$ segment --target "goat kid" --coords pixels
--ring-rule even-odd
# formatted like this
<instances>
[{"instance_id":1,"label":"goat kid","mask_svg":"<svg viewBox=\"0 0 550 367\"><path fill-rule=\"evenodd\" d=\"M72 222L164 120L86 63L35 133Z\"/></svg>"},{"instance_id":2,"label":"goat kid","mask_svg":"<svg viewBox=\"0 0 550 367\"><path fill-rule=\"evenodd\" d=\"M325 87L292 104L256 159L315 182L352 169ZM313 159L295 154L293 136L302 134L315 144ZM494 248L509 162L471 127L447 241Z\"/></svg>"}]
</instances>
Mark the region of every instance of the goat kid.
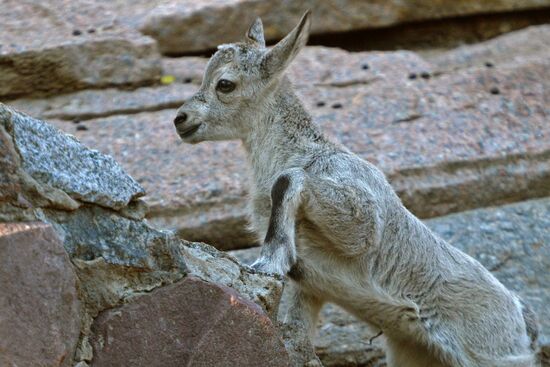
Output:
<instances>
[{"instance_id":1,"label":"goat kid","mask_svg":"<svg viewBox=\"0 0 550 367\"><path fill-rule=\"evenodd\" d=\"M325 302L336 303L386 336L388 366L406 367L421 366L473 367L534 366L537 326L533 312L512 292L508 290L477 261L440 239L404 207L381 171L343 147L325 138L293 91L284 71L307 42L311 17L307 11L296 28L271 49L266 48L261 20L257 19L247 32L244 42L221 45L209 61L200 90L179 108L175 122L177 131L184 142L193 144L208 140L240 139L246 150L250 168L250 205L251 223L263 244L260 258L251 266L260 271L287 275L292 279L293 303L289 312L290 317L302 320L314 332L318 311Z\"/></svg>"}]
</instances>

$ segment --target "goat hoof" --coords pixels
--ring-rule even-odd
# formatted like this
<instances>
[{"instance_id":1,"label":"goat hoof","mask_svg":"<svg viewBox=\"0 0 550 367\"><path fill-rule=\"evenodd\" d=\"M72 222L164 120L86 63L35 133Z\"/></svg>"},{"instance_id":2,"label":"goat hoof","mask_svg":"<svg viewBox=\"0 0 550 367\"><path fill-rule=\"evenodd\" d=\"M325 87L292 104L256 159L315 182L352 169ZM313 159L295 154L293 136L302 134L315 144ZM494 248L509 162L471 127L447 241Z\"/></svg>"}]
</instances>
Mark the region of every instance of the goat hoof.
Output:
<instances>
[{"instance_id":1,"label":"goat hoof","mask_svg":"<svg viewBox=\"0 0 550 367\"><path fill-rule=\"evenodd\" d=\"M271 275L276 275L282 277L286 274L282 266L278 266L271 261L265 258L261 257L253 263L250 267L258 272L265 273Z\"/></svg>"}]
</instances>

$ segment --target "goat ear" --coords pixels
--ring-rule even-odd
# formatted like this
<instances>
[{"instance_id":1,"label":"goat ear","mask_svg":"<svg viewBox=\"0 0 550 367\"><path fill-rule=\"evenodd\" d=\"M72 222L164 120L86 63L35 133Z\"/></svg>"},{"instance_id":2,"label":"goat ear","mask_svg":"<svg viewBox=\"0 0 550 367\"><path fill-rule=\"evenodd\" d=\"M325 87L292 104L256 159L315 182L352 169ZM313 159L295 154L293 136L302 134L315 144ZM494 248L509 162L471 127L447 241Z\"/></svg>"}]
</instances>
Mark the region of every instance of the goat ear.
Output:
<instances>
[{"instance_id":1,"label":"goat ear","mask_svg":"<svg viewBox=\"0 0 550 367\"><path fill-rule=\"evenodd\" d=\"M283 39L265 54L262 64L264 70L269 77L280 73L284 71L300 51L306 44L308 39L311 22L311 11L307 10L302 17L298 25Z\"/></svg>"},{"instance_id":2,"label":"goat ear","mask_svg":"<svg viewBox=\"0 0 550 367\"><path fill-rule=\"evenodd\" d=\"M261 20L258 16L252 24L248 30L246 34L246 40L250 42L254 43L262 47L265 47L265 41L263 29L263 25Z\"/></svg>"}]
</instances>

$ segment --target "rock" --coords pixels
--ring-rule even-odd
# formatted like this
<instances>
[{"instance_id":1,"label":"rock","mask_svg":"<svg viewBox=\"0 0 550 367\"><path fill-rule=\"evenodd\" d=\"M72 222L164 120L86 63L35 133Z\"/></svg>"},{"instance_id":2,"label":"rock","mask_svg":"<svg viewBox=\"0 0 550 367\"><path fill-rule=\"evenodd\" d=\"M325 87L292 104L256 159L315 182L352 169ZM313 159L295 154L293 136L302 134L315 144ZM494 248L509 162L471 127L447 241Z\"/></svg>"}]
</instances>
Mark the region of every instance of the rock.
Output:
<instances>
[{"instance_id":1,"label":"rock","mask_svg":"<svg viewBox=\"0 0 550 367\"><path fill-rule=\"evenodd\" d=\"M120 209L128 204L132 200L145 194L143 188L129 176L124 173L122 169L113 159L93 150L87 149L74 138L60 132L51 126L45 123L15 112L0 103L0 116L3 129L11 134L12 143L19 156L21 168L38 183L43 186L61 190L72 198L84 202L93 203L115 209Z\"/></svg>"},{"instance_id":2,"label":"rock","mask_svg":"<svg viewBox=\"0 0 550 367\"><path fill-rule=\"evenodd\" d=\"M94 321L92 342L94 349L93 366L131 365L138 366L149 366L153 365L172 366L190 365L197 366L289 366L288 356L275 326L257 305L246 300L230 288L206 282L194 277L188 277L183 280L141 296L134 297L121 307L105 311Z\"/></svg>"},{"instance_id":3,"label":"rock","mask_svg":"<svg viewBox=\"0 0 550 367\"><path fill-rule=\"evenodd\" d=\"M77 296L78 279L58 237L49 226L37 223L0 223L0 282L2 286L2 296L0 302L0 366L72 366L72 359L79 336L81 304Z\"/></svg>"},{"instance_id":4,"label":"rock","mask_svg":"<svg viewBox=\"0 0 550 367\"><path fill-rule=\"evenodd\" d=\"M77 126L88 126L84 120L121 114L129 114L147 111L154 111L177 108L196 91L196 85L176 83L168 86L144 87L129 91L112 88L97 90L86 90L68 94L39 99L20 99L10 102L11 106L30 115L46 119L56 119L69 120Z\"/></svg>"},{"instance_id":5,"label":"rock","mask_svg":"<svg viewBox=\"0 0 550 367\"><path fill-rule=\"evenodd\" d=\"M481 209L434 219L427 222L433 230L454 245L477 259L487 268L507 287L515 291L532 306L539 318L541 328L540 337L540 344L546 348L550 345L550 319L546 313L550 299L550 244L550 199L546 198L500 207Z\"/></svg>"},{"instance_id":6,"label":"rock","mask_svg":"<svg viewBox=\"0 0 550 367\"><path fill-rule=\"evenodd\" d=\"M280 280L250 272L240 267L235 260L206 245L183 242L170 233L152 228L145 221L126 215L131 204L128 199L142 193L141 188L121 168L112 158L88 149L73 138L62 133L46 123L36 120L0 105L0 136L5 154L1 155L2 173L0 184L2 202L0 218L4 221L14 218L23 218L27 220L40 220L51 224L62 240L65 248L82 275L95 271L109 275L118 286L105 287L101 280L93 291L89 292L90 302L105 307L114 305L132 289L141 291L153 289L165 282L174 282L189 272L204 279L233 287L261 305L270 314L276 311L281 289ZM71 194L76 205L72 210L62 210L46 202L14 193L32 181L32 190L40 193L50 186L67 196ZM50 164L47 175L33 166L43 163ZM123 201L115 196L121 192L130 192L129 198ZM96 190L98 199L86 192L87 184ZM35 179L27 174L39 171ZM122 269L123 276L114 271L118 267ZM81 287L95 286L91 281ZM140 189L132 192L134 186Z\"/></svg>"},{"instance_id":7,"label":"rock","mask_svg":"<svg viewBox=\"0 0 550 367\"><path fill-rule=\"evenodd\" d=\"M454 245L477 259L486 267L507 287L515 291L532 306L538 316L540 325L540 344L544 351L550 350L550 319L547 314L547 306L550 302L550 275L547 270L550 266L550 198L545 198L498 207L479 209L427 220L427 225L440 236ZM315 346L316 351L325 367L358 366L384 366L385 359L381 350L383 337L376 338L370 346L368 340L377 334L377 330L370 330L367 326L336 306L328 305L322 309ZM249 264L259 255L259 248L231 251L230 253L244 263ZM283 317L287 301L285 292L280 309L280 317Z\"/></svg>"},{"instance_id":8,"label":"rock","mask_svg":"<svg viewBox=\"0 0 550 367\"><path fill-rule=\"evenodd\" d=\"M307 329L302 321L298 320L294 322L279 322L279 328L281 332L286 349L289 353L290 361L292 366L319 367L323 366L319 358L315 353L315 349L311 343Z\"/></svg>"},{"instance_id":9,"label":"rock","mask_svg":"<svg viewBox=\"0 0 550 367\"><path fill-rule=\"evenodd\" d=\"M145 291L175 281L190 272L204 279L233 287L261 305L270 314L276 311L281 289L281 282L273 278L251 273L240 267L236 261L205 245L179 241L173 234L152 228L146 222L128 215L131 210L129 200L143 193L141 187L110 157L96 151L91 151L75 139L62 133L46 123L36 120L0 105L0 127L6 148L13 143L13 149L9 150L0 163L5 164L8 175L1 177L0 196L12 201L11 210L1 210L0 218L4 221L18 219L23 211L27 212L26 220L39 220L51 224L62 240L66 250L78 269L80 277L90 277L82 286L87 291L88 303L98 309L113 306L133 292ZM40 192L49 185L65 195L71 195L77 205L71 210L61 210L46 203L19 196L10 191L19 188L13 183L31 181L36 175L33 190ZM47 168L41 168L40 164L48 164ZM27 173L34 174L29 179Z\"/></svg>"},{"instance_id":10,"label":"rock","mask_svg":"<svg viewBox=\"0 0 550 367\"><path fill-rule=\"evenodd\" d=\"M377 52L351 53L316 47L307 49L289 72L303 101L327 135L382 168L405 203L416 214L425 218L473 208L550 195L548 158L550 148L545 137L550 135L547 120L549 102L546 87L550 81L548 59L518 58L496 68L463 69L437 75L432 65L410 52ZM76 136L86 144L115 157L151 194L146 200L150 207L148 218L155 224L176 230L184 239L208 242L225 249L250 246L256 241L246 229L245 200L246 195L245 158L238 142L214 142L191 146L182 144L176 134L172 122L176 111L164 111L113 116L85 121L91 131L78 131L75 124L54 120L56 126ZM136 96L159 96L165 89L170 96L178 86L138 92ZM102 112L94 96L83 110ZM184 78L185 58L178 69L171 65L178 80ZM127 93L119 100L122 107L130 101L133 94ZM182 102L192 88L182 87ZM498 86L499 95L492 94L491 89ZM116 110L112 104L106 103L107 109ZM199 62L194 58L189 65L195 65ZM54 113L63 114L63 106Z\"/></svg>"},{"instance_id":11,"label":"rock","mask_svg":"<svg viewBox=\"0 0 550 367\"><path fill-rule=\"evenodd\" d=\"M476 67L481 68L491 68L500 66L528 56L533 58L538 57L543 58L548 57L547 51L550 47L550 25L543 25L539 26L532 26L520 31L512 32L487 41L471 45L466 45L444 53L430 59L435 64L437 69L441 71L447 71L462 68Z\"/></svg>"},{"instance_id":12,"label":"rock","mask_svg":"<svg viewBox=\"0 0 550 367\"><path fill-rule=\"evenodd\" d=\"M362 322L353 317L337 306L329 304L322 308L319 320L320 324L315 341L315 349L320 359L325 367L354 367L358 366L379 367L386 367L386 360L383 348L384 344L384 336L377 337L378 331L372 330Z\"/></svg>"},{"instance_id":13,"label":"rock","mask_svg":"<svg viewBox=\"0 0 550 367\"><path fill-rule=\"evenodd\" d=\"M116 21L116 15L101 5L88 1L51 0L46 6L39 0L22 2L14 0L2 0L0 43L0 97L8 98L23 95L39 95L70 91L92 87L124 86L150 84L158 81L161 73L161 64L155 41Z\"/></svg>"},{"instance_id":14,"label":"rock","mask_svg":"<svg viewBox=\"0 0 550 367\"><path fill-rule=\"evenodd\" d=\"M254 272L240 265L237 260L207 245L182 241L172 233L151 228L142 218L143 208L139 201L117 200L119 193L128 190L128 182L136 184L111 158L96 151L90 151L73 138L68 137L46 123L36 120L0 105L0 134L2 153L0 157L0 220L42 221L51 225L49 232L58 234L64 248L61 253L75 265L68 270L75 271L80 281L79 294L83 309L81 319L77 320L76 334L71 351L64 354L57 362L86 364L93 359L91 327L95 317L102 311L118 307L137 297L153 291L162 287L172 284L184 284L182 279L190 275L209 283L209 287L223 289L225 300L235 300L239 318L226 317L225 322L235 322L234 329L241 327L250 328L243 320L246 312L256 315L254 321L260 321L258 334L272 337L271 348L278 339L277 328L265 321L276 316L282 289L281 279ZM54 191L58 198L64 195L75 205L69 208L52 205L47 194ZM34 164L42 163L41 156L46 156L50 165L47 178L34 174ZM274 362L284 366L286 353L279 339L280 349L270 356L280 355ZM81 187L87 182L101 193L92 195ZM148 341L157 338L155 330L142 334ZM235 294L223 287L229 287L249 301L237 300ZM21 272L23 266L15 261L13 273ZM21 245L18 251L28 251L27 257L35 253ZM0 278L7 283L11 274L5 275L0 271ZM87 180L77 175L89 168ZM26 301L19 299L9 304L18 306ZM215 355L206 353L201 357L209 359ZM239 351L248 350L249 344ZM52 353L58 353L59 349L52 349ZM11 261L11 256L1 257ZM20 259L27 260L22 254Z\"/></svg>"},{"instance_id":15,"label":"rock","mask_svg":"<svg viewBox=\"0 0 550 367\"><path fill-rule=\"evenodd\" d=\"M79 125L81 121L105 116L160 110L179 107L184 101L195 93L202 80L207 61L207 58L193 57L183 58L163 58L163 74L173 76L176 82L166 86L144 87L131 91L123 91L113 88L98 90L87 90L69 94L40 99L26 98L10 101L11 105L24 112L41 118L70 120ZM297 58L295 63L289 68L289 77L297 88L309 88L313 85L324 87L341 87L372 84L382 81L388 82L390 79L399 82L403 73L430 71L432 66L414 53L403 51L389 53L375 52L364 52L352 53L337 49L322 47L307 47ZM346 60L346 67L336 67L343 59ZM370 65L368 73L363 69L364 65Z\"/></svg>"},{"instance_id":16,"label":"rock","mask_svg":"<svg viewBox=\"0 0 550 367\"><path fill-rule=\"evenodd\" d=\"M383 51L396 50L414 50L423 56L429 58L437 56L453 48L463 45L480 43L510 32L518 31L531 26L548 23L550 16L549 8L494 13L474 14L465 16L398 24L389 27L365 29L349 32L326 34L311 37L310 44L318 44L330 47L336 47L352 51L377 50Z\"/></svg>"},{"instance_id":17,"label":"rock","mask_svg":"<svg viewBox=\"0 0 550 367\"><path fill-rule=\"evenodd\" d=\"M52 224L56 230L64 239L64 246L70 254L82 284L82 291L89 314L94 316L103 310L119 306L130 299L181 280L189 275L211 282L230 287L247 299L258 304L268 317L275 318L282 289L282 280L251 272L246 268L241 267L235 259L204 244L196 244L179 240L172 234L150 228L145 222L123 217L100 207L85 206L71 213L54 210L43 210L40 214L41 219ZM155 331L144 330L142 336L156 337ZM90 332L86 328L83 333L87 338ZM81 354L86 355L86 343Z\"/></svg>"},{"instance_id":18,"label":"rock","mask_svg":"<svg viewBox=\"0 0 550 367\"><path fill-rule=\"evenodd\" d=\"M202 2L182 1L166 1L153 8L149 6L139 7L138 13L142 14L137 22L137 27L144 33L158 40L160 50L165 54L179 54L200 51L214 48L220 44L234 41L242 38L247 27L256 16L261 16L264 22L266 38L270 40L278 39L285 35L295 26L305 9L311 9L313 13L312 34L320 34L370 28L376 28L414 21L444 18L491 12L500 12L524 9L542 8L550 5L546 0L531 0L527 1L503 0L483 2L458 3L450 0L439 2L436 7L429 3L413 3L398 1L385 2L383 6L368 2L345 0L329 3L315 0L301 1L250 1L234 0L221 2L211 0Z\"/></svg>"},{"instance_id":19,"label":"rock","mask_svg":"<svg viewBox=\"0 0 550 367\"><path fill-rule=\"evenodd\" d=\"M170 58L166 57L162 58L163 72L166 75L171 75L175 76L177 82L189 84L190 83L200 85L208 59L204 57L197 57L189 56L182 58Z\"/></svg>"}]
</instances>

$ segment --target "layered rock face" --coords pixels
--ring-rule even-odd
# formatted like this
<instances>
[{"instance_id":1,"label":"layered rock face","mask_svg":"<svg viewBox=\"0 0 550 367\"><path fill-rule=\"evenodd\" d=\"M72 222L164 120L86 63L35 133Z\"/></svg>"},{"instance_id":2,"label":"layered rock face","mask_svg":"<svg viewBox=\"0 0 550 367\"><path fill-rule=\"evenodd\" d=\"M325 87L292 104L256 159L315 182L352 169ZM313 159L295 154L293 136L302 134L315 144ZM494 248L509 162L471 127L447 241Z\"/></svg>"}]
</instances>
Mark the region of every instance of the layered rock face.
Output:
<instances>
[{"instance_id":1,"label":"layered rock face","mask_svg":"<svg viewBox=\"0 0 550 367\"><path fill-rule=\"evenodd\" d=\"M370 329L333 305L323 308L314 350L299 325L279 325L276 320L287 308L282 279L252 272L242 264L254 261L259 249L219 252L258 245L246 228L247 165L240 142L223 142L182 145L172 124L176 109L200 86L207 59L193 56L174 58L164 56L202 52L242 38L248 21L261 14L268 39L277 40L292 28L304 9L313 8L313 35L376 28L410 22L515 10L548 11L550 4L547 0L472 2L439 1L437 6L417 2L289 1L128 1L0 0L0 99L16 109L0 104L0 281L5 286L0 301L0 365L97 366L115 365L270 366L384 366L383 339ZM549 301L550 213L550 137L550 26L541 24L486 41L449 50L377 52L349 52L338 48L307 47L287 72L301 99L326 134L382 168L406 206L441 236L482 262L506 285L530 303L540 317L542 358L550 360L549 320L545 312ZM505 23L494 34L509 31ZM44 123L14 109L48 121Z\"/></svg>"},{"instance_id":2,"label":"layered rock face","mask_svg":"<svg viewBox=\"0 0 550 367\"><path fill-rule=\"evenodd\" d=\"M267 25L265 31L267 39L272 40L282 37L295 25L301 15L308 9L312 10L315 21L312 26L312 34L319 34L369 28L385 27L406 22L461 16L483 13L544 8L550 5L550 2L542 0L502 0L487 2L459 2L448 0L435 3L428 2L400 1L371 2L352 0L341 0L328 2L315 0L297 1L247 1L237 0L223 1L213 0L197 2L193 1L172 1L168 0L159 3L156 7L140 7L141 13L138 28L144 33L156 39L162 52L169 54L177 54L213 48L220 44L234 41L240 37L242 24L252 23L255 16L261 16Z\"/></svg>"},{"instance_id":3,"label":"layered rock face","mask_svg":"<svg viewBox=\"0 0 550 367\"><path fill-rule=\"evenodd\" d=\"M156 82L160 76L161 66L156 43L151 38L144 36L130 27L122 25L109 10L93 1L67 1L63 0L33 1L1 0L0 6L3 10L0 14L0 98L31 94L50 94L93 87L124 86L150 84Z\"/></svg>"},{"instance_id":4,"label":"layered rock face","mask_svg":"<svg viewBox=\"0 0 550 367\"><path fill-rule=\"evenodd\" d=\"M418 216L426 218L474 208L550 195L548 158L550 153L548 116L550 76L548 72L550 26L539 26L512 33L483 43L444 52L429 60L409 51L387 52L351 52L321 47L306 48L289 70L289 75L307 108L329 136L380 167L386 174L407 207ZM13 102L17 107L34 115L50 119L54 125L76 136L86 144L112 156L150 192L145 200L150 206L148 217L154 224L176 230L183 238L208 242L223 250L254 245L254 240L246 230L246 159L238 142L217 142L188 146L181 143L173 128L174 108L180 105L198 89L206 59L194 58L164 59L165 73L174 76L176 82L167 86L141 88L131 92L115 90L87 91L40 100L21 99Z\"/></svg>"}]
</instances>

